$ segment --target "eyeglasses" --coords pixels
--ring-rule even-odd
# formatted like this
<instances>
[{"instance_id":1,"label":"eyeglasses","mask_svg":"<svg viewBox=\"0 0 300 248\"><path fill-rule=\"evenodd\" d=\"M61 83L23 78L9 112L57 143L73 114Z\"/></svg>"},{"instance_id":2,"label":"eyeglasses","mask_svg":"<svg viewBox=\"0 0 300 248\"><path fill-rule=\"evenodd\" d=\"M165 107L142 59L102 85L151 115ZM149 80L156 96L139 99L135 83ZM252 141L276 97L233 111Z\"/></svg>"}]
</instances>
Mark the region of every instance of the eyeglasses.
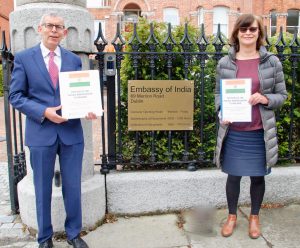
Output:
<instances>
[{"instance_id":1,"label":"eyeglasses","mask_svg":"<svg viewBox=\"0 0 300 248\"><path fill-rule=\"evenodd\" d=\"M251 33L255 33L258 29L258 27L239 27L239 31L242 33L246 33L248 29Z\"/></svg>"},{"instance_id":2,"label":"eyeglasses","mask_svg":"<svg viewBox=\"0 0 300 248\"><path fill-rule=\"evenodd\" d=\"M47 29L50 31L54 30L53 29L54 26L57 31L61 31L64 30L65 26L63 25L58 25L50 23L43 23L45 24L41 24Z\"/></svg>"}]
</instances>

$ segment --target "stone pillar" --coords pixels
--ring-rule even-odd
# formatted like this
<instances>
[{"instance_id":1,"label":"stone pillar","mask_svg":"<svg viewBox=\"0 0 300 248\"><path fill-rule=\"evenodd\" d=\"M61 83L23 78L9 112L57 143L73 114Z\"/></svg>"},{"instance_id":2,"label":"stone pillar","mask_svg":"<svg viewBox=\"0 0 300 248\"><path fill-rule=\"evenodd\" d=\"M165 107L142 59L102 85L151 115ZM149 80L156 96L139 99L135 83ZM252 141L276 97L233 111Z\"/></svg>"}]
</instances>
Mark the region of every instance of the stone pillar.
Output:
<instances>
[{"instance_id":1,"label":"stone pillar","mask_svg":"<svg viewBox=\"0 0 300 248\"><path fill-rule=\"evenodd\" d=\"M37 29L38 25L43 14L50 12L56 12L65 19L65 25L68 30L68 34L61 44L64 48L78 53L82 60L83 65L83 69L89 69L88 57L84 52L91 52L93 44L93 21L92 17L86 8L86 0L51 0L47 1L29 0L16 0L16 10L10 14L11 44L13 53L33 46L40 42L40 38ZM83 227L86 228L92 227L96 222L104 217L105 213L105 195L104 176L94 173L92 135L92 121L82 120L85 142L85 150L83 160L82 183L82 199L83 221ZM26 154L28 175L18 184L18 192L20 209L20 213L23 223L30 227L37 229L35 205L35 197L28 149L26 149ZM62 197L61 187L56 187L53 183L52 206L52 220L54 231L64 231L64 226L65 212ZM56 169L59 169L59 163L56 163Z\"/></svg>"}]
</instances>

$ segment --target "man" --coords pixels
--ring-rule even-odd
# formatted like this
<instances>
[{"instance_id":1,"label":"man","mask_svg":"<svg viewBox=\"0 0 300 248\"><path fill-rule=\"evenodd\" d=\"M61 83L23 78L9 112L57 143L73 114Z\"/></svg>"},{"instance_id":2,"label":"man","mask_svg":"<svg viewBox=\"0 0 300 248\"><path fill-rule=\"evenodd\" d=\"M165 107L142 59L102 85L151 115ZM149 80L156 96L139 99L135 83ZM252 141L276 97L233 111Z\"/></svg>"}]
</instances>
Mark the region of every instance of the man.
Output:
<instances>
[{"instance_id":1,"label":"man","mask_svg":"<svg viewBox=\"0 0 300 248\"><path fill-rule=\"evenodd\" d=\"M54 13L44 14L37 29L41 36L41 43L33 47L20 52L15 55L9 98L11 104L17 109L26 115L25 142L30 151L30 161L33 171L36 200L36 207L38 227L38 242L40 248L49 248L53 247L52 237L53 231L51 220L51 206L52 184L56 155L59 156L60 169L62 178L62 191L66 213L65 228L69 244L77 248L85 248L89 246L79 237L82 226L81 195L81 178L83 151L84 147L83 134L80 119L67 120L60 116L61 111L58 76L58 71L72 71L81 70L81 61L78 56L62 48L59 43L67 34L63 18ZM88 113L86 119L96 119L95 113Z\"/></svg>"}]
</instances>

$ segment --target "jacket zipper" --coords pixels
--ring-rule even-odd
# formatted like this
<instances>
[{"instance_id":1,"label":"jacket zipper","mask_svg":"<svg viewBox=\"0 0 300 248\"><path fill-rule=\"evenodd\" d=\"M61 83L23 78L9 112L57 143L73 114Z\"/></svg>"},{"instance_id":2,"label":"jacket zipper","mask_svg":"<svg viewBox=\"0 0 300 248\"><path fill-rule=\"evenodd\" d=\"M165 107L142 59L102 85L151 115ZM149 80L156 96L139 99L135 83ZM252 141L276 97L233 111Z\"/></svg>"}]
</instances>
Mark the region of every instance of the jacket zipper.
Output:
<instances>
[{"instance_id":1,"label":"jacket zipper","mask_svg":"<svg viewBox=\"0 0 300 248\"><path fill-rule=\"evenodd\" d=\"M268 169L269 168L267 158L267 144L265 136L265 122L266 122L263 115L262 116L262 112L261 110L262 106L260 105L259 107L260 113L262 120L263 127L264 133L265 150L266 154L266 169ZM261 62L260 62L258 66L258 73L260 84L260 93L263 94L263 80L262 80L260 68Z\"/></svg>"}]
</instances>

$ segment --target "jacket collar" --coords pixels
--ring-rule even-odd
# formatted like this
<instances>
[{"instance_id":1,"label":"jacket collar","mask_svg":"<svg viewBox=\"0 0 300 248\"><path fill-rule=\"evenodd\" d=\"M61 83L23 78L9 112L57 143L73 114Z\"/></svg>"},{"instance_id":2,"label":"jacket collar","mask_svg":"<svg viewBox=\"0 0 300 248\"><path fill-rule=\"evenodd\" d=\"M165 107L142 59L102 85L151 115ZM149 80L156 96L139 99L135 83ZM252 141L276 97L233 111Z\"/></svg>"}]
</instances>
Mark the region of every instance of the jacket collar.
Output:
<instances>
[{"instance_id":1,"label":"jacket collar","mask_svg":"<svg viewBox=\"0 0 300 248\"><path fill-rule=\"evenodd\" d=\"M267 58L273 54L269 52L268 52L264 46L261 46L259 50L260 60L260 62L262 62ZM236 59L236 51L234 46L231 46L228 52L228 55L231 60L235 61Z\"/></svg>"}]
</instances>

